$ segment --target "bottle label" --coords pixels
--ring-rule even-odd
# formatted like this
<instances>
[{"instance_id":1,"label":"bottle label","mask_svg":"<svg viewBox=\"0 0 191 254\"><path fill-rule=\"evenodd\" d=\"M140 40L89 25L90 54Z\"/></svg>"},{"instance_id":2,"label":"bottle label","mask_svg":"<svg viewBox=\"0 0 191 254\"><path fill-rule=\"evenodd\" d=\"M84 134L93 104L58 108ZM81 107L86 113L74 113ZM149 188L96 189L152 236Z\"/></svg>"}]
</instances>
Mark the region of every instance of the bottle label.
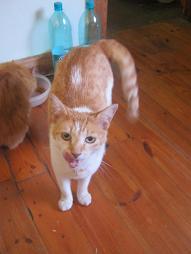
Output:
<instances>
[{"instance_id":1,"label":"bottle label","mask_svg":"<svg viewBox=\"0 0 191 254\"><path fill-rule=\"evenodd\" d=\"M57 62L62 60L63 59L65 55L53 55L53 62L54 66L55 66Z\"/></svg>"},{"instance_id":2,"label":"bottle label","mask_svg":"<svg viewBox=\"0 0 191 254\"><path fill-rule=\"evenodd\" d=\"M61 61L69 51L70 50L64 50L66 51L62 54L52 54L53 65L55 69L55 67L58 61Z\"/></svg>"}]
</instances>

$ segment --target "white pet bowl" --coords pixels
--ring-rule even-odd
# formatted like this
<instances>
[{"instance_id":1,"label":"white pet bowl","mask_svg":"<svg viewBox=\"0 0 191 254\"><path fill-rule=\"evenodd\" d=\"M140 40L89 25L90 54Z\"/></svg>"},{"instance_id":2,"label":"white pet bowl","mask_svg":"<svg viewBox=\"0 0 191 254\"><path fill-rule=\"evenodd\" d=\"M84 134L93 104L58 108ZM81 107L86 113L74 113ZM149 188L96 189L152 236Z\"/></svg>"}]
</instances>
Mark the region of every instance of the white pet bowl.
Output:
<instances>
[{"instance_id":1,"label":"white pet bowl","mask_svg":"<svg viewBox=\"0 0 191 254\"><path fill-rule=\"evenodd\" d=\"M39 74L36 74L34 75L37 80L37 88L30 99L31 106L34 107L38 106L45 102L48 97L50 91L51 85L51 83L48 78L43 75Z\"/></svg>"}]
</instances>

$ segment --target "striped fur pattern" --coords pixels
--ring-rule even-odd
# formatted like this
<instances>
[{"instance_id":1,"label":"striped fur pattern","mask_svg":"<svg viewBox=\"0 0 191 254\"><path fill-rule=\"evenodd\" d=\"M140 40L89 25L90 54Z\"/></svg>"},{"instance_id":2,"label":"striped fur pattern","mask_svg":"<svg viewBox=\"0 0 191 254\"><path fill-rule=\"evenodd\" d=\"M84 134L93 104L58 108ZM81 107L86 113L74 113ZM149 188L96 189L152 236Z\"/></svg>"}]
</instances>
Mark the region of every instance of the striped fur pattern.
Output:
<instances>
[{"instance_id":1,"label":"striped fur pattern","mask_svg":"<svg viewBox=\"0 0 191 254\"><path fill-rule=\"evenodd\" d=\"M107 57L118 66L120 72L121 80L122 85L123 95L128 105L127 115L130 120L133 119L131 120L138 118L139 112L139 98L138 94L137 75L134 61L129 51L115 40L101 40L98 45L99 45Z\"/></svg>"}]
</instances>

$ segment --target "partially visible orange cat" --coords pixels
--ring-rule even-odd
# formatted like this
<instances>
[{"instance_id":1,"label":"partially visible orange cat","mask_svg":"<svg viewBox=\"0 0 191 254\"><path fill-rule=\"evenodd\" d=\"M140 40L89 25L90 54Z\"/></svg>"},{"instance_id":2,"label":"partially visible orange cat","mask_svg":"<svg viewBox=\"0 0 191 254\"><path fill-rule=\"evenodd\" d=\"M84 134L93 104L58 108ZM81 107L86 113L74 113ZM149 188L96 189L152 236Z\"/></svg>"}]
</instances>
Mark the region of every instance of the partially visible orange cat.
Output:
<instances>
[{"instance_id":1,"label":"partially visible orange cat","mask_svg":"<svg viewBox=\"0 0 191 254\"><path fill-rule=\"evenodd\" d=\"M84 48L75 48L58 64L53 83L51 94L49 100L49 117L50 125L49 132L51 159L53 168L61 193L61 197L58 204L61 211L66 211L72 207L73 201L71 186L71 179L75 179L78 181L77 196L79 203L83 205L89 205L91 202L91 195L88 191L88 187L91 177L98 169L102 161L105 151L105 146L107 138L107 132L111 121L117 109L118 105L112 103L113 73L110 63L110 59L118 65L121 76L123 93L128 105L128 114L130 118L137 118L139 105L137 81L136 71L134 62L128 50L115 40L101 40L90 47Z\"/></svg>"},{"instance_id":2,"label":"partially visible orange cat","mask_svg":"<svg viewBox=\"0 0 191 254\"><path fill-rule=\"evenodd\" d=\"M14 148L22 142L29 127L29 120L31 108L29 101L29 99L33 92L36 88L36 80L31 73L27 68L13 62L8 63L0 65L0 146L4 145L9 147L10 149Z\"/></svg>"}]
</instances>

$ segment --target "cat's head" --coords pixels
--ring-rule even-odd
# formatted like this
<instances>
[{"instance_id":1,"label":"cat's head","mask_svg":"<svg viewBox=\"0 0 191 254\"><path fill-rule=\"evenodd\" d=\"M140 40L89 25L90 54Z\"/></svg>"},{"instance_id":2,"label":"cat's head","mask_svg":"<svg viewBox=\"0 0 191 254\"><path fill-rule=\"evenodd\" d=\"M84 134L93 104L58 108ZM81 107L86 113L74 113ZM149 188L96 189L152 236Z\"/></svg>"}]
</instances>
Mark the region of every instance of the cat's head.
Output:
<instances>
[{"instance_id":1,"label":"cat's head","mask_svg":"<svg viewBox=\"0 0 191 254\"><path fill-rule=\"evenodd\" d=\"M65 159L69 164L73 168L77 167L92 154L99 150L105 145L107 137L107 132L111 121L117 109L118 105L114 104L97 113L85 112L80 112L79 108L75 110L68 107L61 102L55 95L51 95L50 102L51 100L51 110L50 114L51 128L51 134L56 142L56 144Z\"/></svg>"}]
</instances>

